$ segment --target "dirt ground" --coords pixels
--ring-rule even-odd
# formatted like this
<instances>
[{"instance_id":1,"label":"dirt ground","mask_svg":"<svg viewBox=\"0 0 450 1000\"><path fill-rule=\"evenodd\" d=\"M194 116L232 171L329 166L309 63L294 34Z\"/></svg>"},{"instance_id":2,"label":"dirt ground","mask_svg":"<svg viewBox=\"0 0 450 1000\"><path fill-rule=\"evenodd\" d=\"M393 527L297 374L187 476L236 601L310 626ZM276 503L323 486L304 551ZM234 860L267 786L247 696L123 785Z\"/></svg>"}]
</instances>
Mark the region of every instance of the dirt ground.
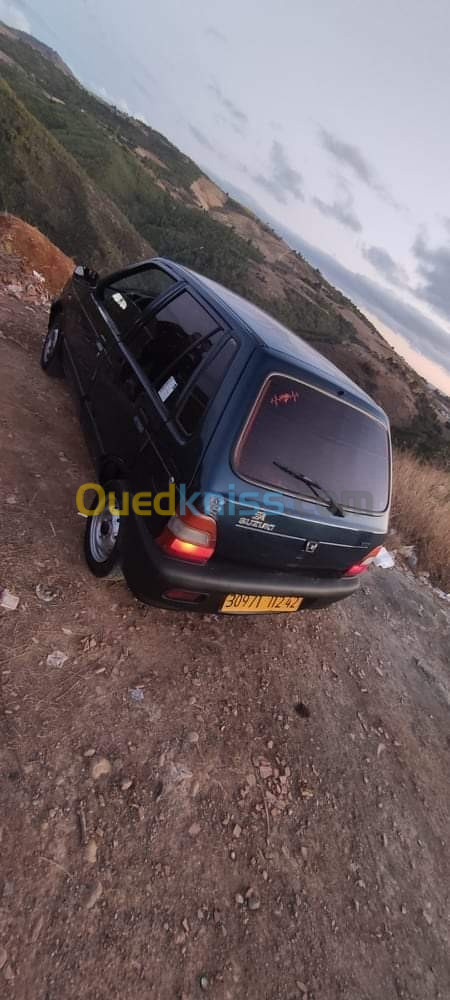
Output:
<instances>
[{"instance_id":1,"label":"dirt ground","mask_svg":"<svg viewBox=\"0 0 450 1000\"><path fill-rule=\"evenodd\" d=\"M1 542L0 583L21 598L17 611L0 610L0 996L32 1000L193 1000L206 995L217 1000L447 1000L450 995L449 922L449 608L407 570L371 571L357 596L319 613L250 618L204 617L145 608L133 599L122 582L97 582L86 569L82 557L83 520L75 513L75 489L93 475L66 384L46 378L37 363L46 309L0 296L0 494ZM68 657L60 667L46 661L56 650Z\"/></svg>"}]
</instances>

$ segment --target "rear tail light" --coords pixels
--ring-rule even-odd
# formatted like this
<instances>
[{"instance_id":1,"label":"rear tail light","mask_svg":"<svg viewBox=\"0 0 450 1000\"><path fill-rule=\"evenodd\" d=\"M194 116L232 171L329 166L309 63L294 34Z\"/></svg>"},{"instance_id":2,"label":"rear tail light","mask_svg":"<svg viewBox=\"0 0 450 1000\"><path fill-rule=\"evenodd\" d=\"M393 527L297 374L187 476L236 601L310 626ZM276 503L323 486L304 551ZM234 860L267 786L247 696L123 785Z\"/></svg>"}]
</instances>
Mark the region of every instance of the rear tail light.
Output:
<instances>
[{"instance_id":1,"label":"rear tail light","mask_svg":"<svg viewBox=\"0 0 450 1000\"><path fill-rule=\"evenodd\" d=\"M216 520L210 516L202 514L195 514L188 510L182 515L178 512L170 518L162 533L156 541L162 550L170 556L199 564L204 564L213 556L216 545Z\"/></svg>"},{"instance_id":2,"label":"rear tail light","mask_svg":"<svg viewBox=\"0 0 450 1000\"><path fill-rule=\"evenodd\" d=\"M381 550L382 546L377 546L369 552L365 558L359 563L357 563L349 567L344 574L345 577L354 577L367 571L378 554Z\"/></svg>"}]
</instances>

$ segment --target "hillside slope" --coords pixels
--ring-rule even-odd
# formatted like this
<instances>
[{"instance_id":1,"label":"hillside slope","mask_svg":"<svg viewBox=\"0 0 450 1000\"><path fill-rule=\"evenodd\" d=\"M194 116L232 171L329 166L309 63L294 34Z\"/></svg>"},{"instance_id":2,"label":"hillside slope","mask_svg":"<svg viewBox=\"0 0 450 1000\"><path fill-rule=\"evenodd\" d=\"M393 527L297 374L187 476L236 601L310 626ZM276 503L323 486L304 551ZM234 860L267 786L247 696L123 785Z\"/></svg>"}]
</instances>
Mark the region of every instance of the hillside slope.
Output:
<instances>
[{"instance_id":1,"label":"hillside slope","mask_svg":"<svg viewBox=\"0 0 450 1000\"><path fill-rule=\"evenodd\" d=\"M18 215L41 230L66 253L80 260L93 259L99 267L107 265L112 255L119 264L135 257L150 256L153 252L151 246L141 237L114 203L95 188L73 158L25 108L4 81L0 80L0 196L2 209Z\"/></svg>"},{"instance_id":2,"label":"hillside slope","mask_svg":"<svg viewBox=\"0 0 450 1000\"><path fill-rule=\"evenodd\" d=\"M164 136L91 94L46 55L23 38L0 33L0 76L4 76L0 115L0 193L4 207L36 225L67 253L104 269L149 254L149 243L158 253L171 256L246 295L311 342L368 391L389 412L397 443L407 445L426 455L448 460L450 435L450 405L423 380L388 345L362 313L298 253L294 251L264 222L229 196Z\"/></svg>"}]
</instances>

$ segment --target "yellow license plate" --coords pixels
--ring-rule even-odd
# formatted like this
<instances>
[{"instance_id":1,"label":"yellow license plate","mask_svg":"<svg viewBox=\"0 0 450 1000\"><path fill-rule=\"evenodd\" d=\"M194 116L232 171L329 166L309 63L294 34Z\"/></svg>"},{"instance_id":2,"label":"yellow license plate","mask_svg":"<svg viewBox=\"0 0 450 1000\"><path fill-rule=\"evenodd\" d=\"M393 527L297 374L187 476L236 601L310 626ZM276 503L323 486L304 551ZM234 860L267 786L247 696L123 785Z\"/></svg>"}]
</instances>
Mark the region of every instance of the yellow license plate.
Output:
<instances>
[{"instance_id":1,"label":"yellow license plate","mask_svg":"<svg viewBox=\"0 0 450 1000\"><path fill-rule=\"evenodd\" d=\"M289 612L297 611L303 601L303 597L276 596L260 595L228 594L223 602L220 610L224 613L235 614L240 614L249 613L254 614L258 613Z\"/></svg>"}]
</instances>

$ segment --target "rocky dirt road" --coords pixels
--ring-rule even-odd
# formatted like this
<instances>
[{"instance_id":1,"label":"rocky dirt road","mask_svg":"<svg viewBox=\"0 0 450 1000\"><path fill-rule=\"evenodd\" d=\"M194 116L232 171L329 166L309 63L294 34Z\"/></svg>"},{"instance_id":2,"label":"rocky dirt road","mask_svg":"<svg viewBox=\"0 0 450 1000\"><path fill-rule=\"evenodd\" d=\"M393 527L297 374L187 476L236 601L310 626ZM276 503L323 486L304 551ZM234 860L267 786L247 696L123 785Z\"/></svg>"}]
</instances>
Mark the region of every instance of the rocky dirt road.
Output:
<instances>
[{"instance_id":1,"label":"rocky dirt road","mask_svg":"<svg viewBox=\"0 0 450 1000\"><path fill-rule=\"evenodd\" d=\"M122 582L102 583L89 576L80 553L84 522L75 513L74 490L92 474L71 399L64 383L49 381L38 367L39 342L45 327L45 310L4 295L0 296L1 432L0 496L1 536L0 582L21 598L17 611L0 611L0 996L32 1000L194 1000L203 996L223 1000L446 1000L450 996L449 925L449 714L450 694L448 606L405 570L372 571L359 594L332 609L315 614L265 618L205 618L150 609L135 603Z\"/></svg>"}]
</instances>

